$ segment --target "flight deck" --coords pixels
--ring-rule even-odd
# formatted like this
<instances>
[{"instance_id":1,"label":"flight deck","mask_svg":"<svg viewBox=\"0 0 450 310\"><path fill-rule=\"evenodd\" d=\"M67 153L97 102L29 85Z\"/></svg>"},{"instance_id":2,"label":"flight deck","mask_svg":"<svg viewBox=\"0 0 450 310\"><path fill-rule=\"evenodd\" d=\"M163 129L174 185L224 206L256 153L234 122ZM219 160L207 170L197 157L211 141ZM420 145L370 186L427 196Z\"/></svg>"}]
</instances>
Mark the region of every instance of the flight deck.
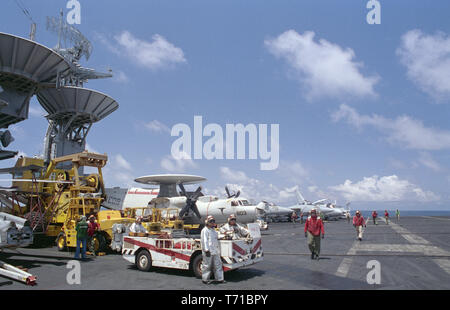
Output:
<instances>
[{"instance_id":1,"label":"flight deck","mask_svg":"<svg viewBox=\"0 0 450 310\"><path fill-rule=\"evenodd\" d=\"M429 216L401 217L399 224L394 218L388 225L381 218L375 226L370 219L367 224L362 241L358 242L353 226L345 220L325 222L325 237L322 241L320 260L311 260L301 223L271 223L268 230L262 232L262 245L264 252L264 260L258 264L234 271L225 273L226 283L205 285L187 271L156 268L149 272L141 272L133 265L126 261L118 254L109 254L81 262L81 284L68 284L67 277L71 269L67 269L67 263L73 259L73 252L57 252L56 247L38 248L20 248L15 251L5 250L0 255L0 260L25 268L37 277L37 285L33 287L5 278L0 278L0 289L31 290L42 289L107 290L116 289L131 290L135 289L164 290L207 289L227 290L231 289L244 290L366 290L378 289L385 290L445 290L450 289L450 217ZM367 277L373 268L368 268L367 263L374 260L380 263L380 284L368 284Z\"/></svg>"}]
</instances>

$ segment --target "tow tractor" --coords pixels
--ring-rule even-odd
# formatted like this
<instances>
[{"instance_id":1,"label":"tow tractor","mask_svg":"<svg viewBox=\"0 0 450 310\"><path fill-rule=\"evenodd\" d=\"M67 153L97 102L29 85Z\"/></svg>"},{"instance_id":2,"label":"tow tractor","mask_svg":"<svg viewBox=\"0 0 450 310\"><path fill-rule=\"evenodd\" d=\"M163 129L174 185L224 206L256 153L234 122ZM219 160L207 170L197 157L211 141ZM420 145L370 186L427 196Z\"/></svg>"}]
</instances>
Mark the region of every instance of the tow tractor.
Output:
<instances>
[{"instance_id":1,"label":"tow tractor","mask_svg":"<svg viewBox=\"0 0 450 310\"><path fill-rule=\"evenodd\" d=\"M122 255L124 259L131 263L136 265L139 270L144 271L148 271L153 267L161 267L186 270L191 270L197 278L201 278L202 249L199 235L194 236L184 235L180 235L180 231L174 230L162 230L158 232L142 233L129 233L123 236L123 240ZM263 252L261 241L260 228L258 224L252 223L247 225L250 235L248 238L244 238L232 240L226 240L227 236L219 234L219 243L223 268L225 272L254 264L263 260Z\"/></svg>"}]
</instances>

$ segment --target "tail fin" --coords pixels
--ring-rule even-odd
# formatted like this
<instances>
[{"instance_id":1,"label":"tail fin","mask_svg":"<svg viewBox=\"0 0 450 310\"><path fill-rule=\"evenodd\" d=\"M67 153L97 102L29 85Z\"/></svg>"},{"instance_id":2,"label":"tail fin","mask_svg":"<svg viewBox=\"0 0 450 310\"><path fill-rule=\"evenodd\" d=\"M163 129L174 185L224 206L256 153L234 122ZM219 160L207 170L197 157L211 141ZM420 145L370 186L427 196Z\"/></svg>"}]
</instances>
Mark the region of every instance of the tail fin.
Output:
<instances>
[{"instance_id":1,"label":"tail fin","mask_svg":"<svg viewBox=\"0 0 450 310\"><path fill-rule=\"evenodd\" d=\"M348 202L346 203L347 211L350 211L350 207L348 206L352 203L350 202Z\"/></svg>"},{"instance_id":2,"label":"tail fin","mask_svg":"<svg viewBox=\"0 0 450 310\"><path fill-rule=\"evenodd\" d=\"M298 189L296 189L297 199L299 204L305 204L306 202L306 201Z\"/></svg>"}]
</instances>

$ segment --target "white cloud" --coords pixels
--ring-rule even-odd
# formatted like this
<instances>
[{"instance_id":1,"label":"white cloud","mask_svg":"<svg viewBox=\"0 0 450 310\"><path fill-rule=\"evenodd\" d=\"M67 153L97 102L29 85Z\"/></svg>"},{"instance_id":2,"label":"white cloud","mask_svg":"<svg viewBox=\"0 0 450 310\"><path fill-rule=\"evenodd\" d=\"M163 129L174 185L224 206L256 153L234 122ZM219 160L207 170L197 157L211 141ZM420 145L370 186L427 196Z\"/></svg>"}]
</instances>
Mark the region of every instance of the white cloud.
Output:
<instances>
[{"instance_id":1,"label":"white cloud","mask_svg":"<svg viewBox=\"0 0 450 310\"><path fill-rule=\"evenodd\" d=\"M181 152L175 156L169 155L163 158L160 163L161 167L166 170L170 172L183 172L188 168L197 168L197 166L190 156L186 153L185 152Z\"/></svg>"},{"instance_id":2,"label":"white cloud","mask_svg":"<svg viewBox=\"0 0 450 310\"><path fill-rule=\"evenodd\" d=\"M114 36L115 41L119 44L119 47L111 46L110 42L106 44L112 51L119 54L126 54L130 59L138 64L147 68L153 70L171 67L177 64L184 63L186 62L182 49L177 47L168 41L162 36L158 34L153 35L152 41L146 41L136 38L134 35L127 31L123 31L118 35Z\"/></svg>"},{"instance_id":3,"label":"white cloud","mask_svg":"<svg viewBox=\"0 0 450 310\"><path fill-rule=\"evenodd\" d=\"M316 186L308 186L308 191L312 193L315 193L318 189L318 187Z\"/></svg>"},{"instance_id":4,"label":"white cloud","mask_svg":"<svg viewBox=\"0 0 450 310\"><path fill-rule=\"evenodd\" d=\"M343 184L329 187L331 189L341 194L346 200L351 201L381 202L404 201L412 201L416 200L425 201L435 201L440 199L439 196L430 191L425 191L406 180L402 180L395 175L379 177L375 175L371 177L364 177L361 181L354 183L350 180L346 180Z\"/></svg>"},{"instance_id":5,"label":"white cloud","mask_svg":"<svg viewBox=\"0 0 450 310\"><path fill-rule=\"evenodd\" d=\"M129 82L130 80L128 76L127 76L125 72L119 70L113 73L113 81L118 82L116 83L121 83L125 84Z\"/></svg>"},{"instance_id":6,"label":"white cloud","mask_svg":"<svg viewBox=\"0 0 450 310\"><path fill-rule=\"evenodd\" d=\"M395 145L399 144L404 147L412 149L425 150L438 150L450 148L450 131L442 130L425 126L422 121L411 118L407 116L401 116L394 119L389 119L375 114L371 116L361 115L354 109L342 103L338 111L332 114L332 119L336 122L344 119L350 124L358 128L365 126L371 126L384 133L387 137L387 141Z\"/></svg>"},{"instance_id":7,"label":"white cloud","mask_svg":"<svg viewBox=\"0 0 450 310\"><path fill-rule=\"evenodd\" d=\"M241 191L241 196L255 201L256 202L263 200L271 202L283 204L288 203L294 203L296 195L294 191L298 188L297 186L280 188L275 185L253 178L247 176L247 174L242 171L230 169L229 167L221 167L220 170L221 177L227 182L227 185L231 191ZM211 191L212 194L219 196L223 196L225 192L224 185Z\"/></svg>"},{"instance_id":8,"label":"white cloud","mask_svg":"<svg viewBox=\"0 0 450 310\"><path fill-rule=\"evenodd\" d=\"M296 190L298 190L298 186L297 185L292 187L282 189L279 193L279 200L282 201L293 201L296 196Z\"/></svg>"},{"instance_id":9,"label":"white cloud","mask_svg":"<svg viewBox=\"0 0 450 310\"><path fill-rule=\"evenodd\" d=\"M106 187L120 186L123 187L132 187L134 184L134 180L136 177L133 172L131 164L124 158L122 154L111 155L107 165L103 169L103 173ZM93 151L92 148L88 150Z\"/></svg>"},{"instance_id":10,"label":"white cloud","mask_svg":"<svg viewBox=\"0 0 450 310\"><path fill-rule=\"evenodd\" d=\"M120 168L122 168L126 170L131 171L132 170L131 165L121 154L117 154L114 158L115 160L115 164Z\"/></svg>"},{"instance_id":11,"label":"white cloud","mask_svg":"<svg viewBox=\"0 0 450 310\"><path fill-rule=\"evenodd\" d=\"M391 166L397 169L407 169L407 164L403 161L391 158L388 160L390 165Z\"/></svg>"},{"instance_id":12,"label":"white cloud","mask_svg":"<svg viewBox=\"0 0 450 310\"><path fill-rule=\"evenodd\" d=\"M374 85L378 82L378 77L372 76L366 77L359 71L363 67L362 63L354 62L355 55L354 51L349 48L345 49L324 39L314 40L315 33L311 31L307 31L302 35L293 30L288 30L274 39L265 40L265 44L270 52L277 57L285 60L297 76L306 92L306 96L310 100L322 97L340 97L353 96L360 97L369 95L375 96Z\"/></svg>"},{"instance_id":13,"label":"white cloud","mask_svg":"<svg viewBox=\"0 0 450 310\"><path fill-rule=\"evenodd\" d=\"M309 180L309 173L308 171L303 165L300 161L281 161L279 167L277 171L279 175L291 182L298 184L298 183L302 183L306 180Z\"/></svg>"},{"instance_id":14,"label":"white cloud","mask_svg":"<svg viewBox=\"0 0 450 310\"><path fill-rule=\"evenodd\" d=\"M421 152L418 160L421 164L428 168L432 169L432 170L437 172L441 171L442 168L440 166L432 157L429 153L425 152Z\"/></svg>"},{"instance_id":15,"label":"white cloud","mask_svg":"<svg viewBox=\"0 0 450 310\"><path fill-rule=\"evenodd\" d=\"M400 59L402 64L406 66L408 78L414 82L424 91L436 99L448 98L450 95L450 38L444 33L440 32L434 35L429 35L425 34L421 31L416 29L408 32L402 36L401 45L396 52Z\"/></svg>"},{"instance_id":16,"label":"white cloud","mask_svg":"<svg viewBox=\"0 0 450 310\"><path fill-rule=\"evenodd\" d=\"M171 131L169 127L157 120L154 120L144 124L144 127L149 130L153 132L158 132L156 133L165 132L170 133Z\"/></svg>"},{"instance_id":17,"label":"white cloud","mask_svg":"<svg viewBox=\"0 0 450 310\"><path fill-rule=\"evenodd\" d=\"M245 173L241 171L234 171L227 167L220 167L220 171L222 178L228 181L233 182L245 182L249 181L249 179Z\"/></svg>"}]
</instances>

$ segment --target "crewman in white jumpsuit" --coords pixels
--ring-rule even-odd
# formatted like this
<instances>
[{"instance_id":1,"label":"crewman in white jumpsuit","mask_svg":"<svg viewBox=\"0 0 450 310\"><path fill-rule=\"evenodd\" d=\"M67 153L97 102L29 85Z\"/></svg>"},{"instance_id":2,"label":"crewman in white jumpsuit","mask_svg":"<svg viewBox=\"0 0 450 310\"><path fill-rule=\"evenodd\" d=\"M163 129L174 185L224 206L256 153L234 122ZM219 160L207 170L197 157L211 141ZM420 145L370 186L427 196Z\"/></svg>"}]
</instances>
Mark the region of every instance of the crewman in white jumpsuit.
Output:
<instances>
[{"instance_id":1,"label":"crewman in white jumpsuit","mask_svg":"<svg viewBox=\"0 0 450 310\"><path fill-rule=\"evenodd\" d=\"M229 237L232 239L237 239L246 237L249 235L249 231L237 223L235 214L231 214L228 219L228 223L224 225L220 228L220 233L226 235L224 236Z\"/></svg>"},{"instance_id":2,"label":"crewman in white jumpsuit","mask_svg":"<svg viewBox=\"0 0 450 310\"><path fill-rule=\"evenodd\" d=\"M148 232L142 224L142 216L138 216L137 218L136 216L136 221L130 227L130 232L137 233L146 233Z\"/></svg>"},{"instance_id":3,"label":"crewman in white jumpsuit","mask_svg":"<svg viewBox=\"0 0 450 310\"><path fill-rule=\"evenodd\" d=\"M206 225L201 232L202 262L202 281L205 285L211 283L210 279L211 271L213 271L215 280L219 283L224 283L223 268L220 253L219 243L218 238L218 234L214 229L216 225L215 220L213 216L208 216L205 223Z\"/></svg>"}]
</instances>

